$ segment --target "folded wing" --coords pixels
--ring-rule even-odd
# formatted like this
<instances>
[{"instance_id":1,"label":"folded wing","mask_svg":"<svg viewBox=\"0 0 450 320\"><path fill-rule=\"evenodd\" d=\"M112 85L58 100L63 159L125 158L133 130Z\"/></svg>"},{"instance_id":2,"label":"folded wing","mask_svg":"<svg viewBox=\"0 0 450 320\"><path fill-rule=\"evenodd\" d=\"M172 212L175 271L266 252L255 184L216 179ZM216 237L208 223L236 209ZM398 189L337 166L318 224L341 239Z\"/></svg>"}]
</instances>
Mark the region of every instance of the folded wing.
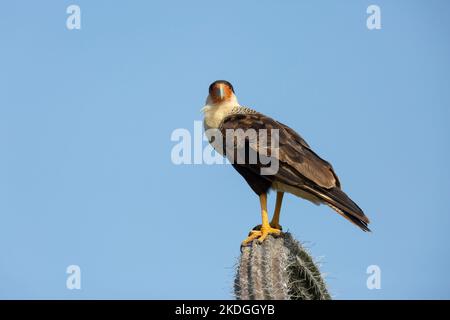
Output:
<instances>
[{"instance_id":1,"label":"folded wing","mask_svg":"<svg viewBox=\"0 0 450 320\"><path fill-rule=\"evenodd\" d=\"M302 137L291 128L271 118L259 113L251 113L249 114L234 114L227 117L223 120L219 129L222 134L226 148L225 155L230 158L230 152L235 153L232 159L236 159L235 155L241 148L246 148L245 153L251 151L259 155L263 147L259 141L247 141L240 143L226 138L228 130L254 130L259 133L261 129L267 129L267 147L271 161L278 161L278 170L273 174L264 177L267 181L277 182L297 188L318 198L363 230L368 231L367 225L369 220L362 211L340 188L340 182L330 163L321 158L313 151ZM255 163L244 162L233 166L241 166L251 170L255 173L260 174L263 167L267 166L267 162L263 163L259 161ZM278 152L271 152L271 139L274 132L278 132Z\"/></svg>"}]
</instances>

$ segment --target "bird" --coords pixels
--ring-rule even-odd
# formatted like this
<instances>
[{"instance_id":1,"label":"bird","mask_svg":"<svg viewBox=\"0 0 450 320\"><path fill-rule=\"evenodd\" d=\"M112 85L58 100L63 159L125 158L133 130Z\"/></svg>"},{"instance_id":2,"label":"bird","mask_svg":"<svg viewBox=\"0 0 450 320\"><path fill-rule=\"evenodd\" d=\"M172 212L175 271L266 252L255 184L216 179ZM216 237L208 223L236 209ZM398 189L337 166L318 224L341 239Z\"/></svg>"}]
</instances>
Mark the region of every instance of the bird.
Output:
<instances>
[{"instance_id":1,"label":"bird","mask_svg":"<svg viewBox=\"0 0 450 320\"><path fill-rule=\"evenodd\" d=\"M204 118L203 123L206 137L216 152L228 158L233 167L245 180L259 198L262 223L251 230L247 238L241 244L245 246L256 240L262 242L270 235L276 236L281 234L280 215L284 193L289 193L318 205L323 204L327 205L339 214L364 231L370 232L368 225L370 221L361 208L342 190L340 181L331 164L320 157L296 131L284 124L251 108L239 104L232 84L225 80L217 80L210 84L205 104L202 110ZM250 131L260 132L264 129L271 132L277 132L277 151L262 152L261 141L256 141L249 135L243 135L241 140L233 138L227 140L227 133L239 131L244 132ZM273 216L270 223L267 208L267 195L270 190L276 191L276 202ZM263 175L262 170L268 168L267 159L277 162L277 170ZM249 161L249 155L252 151L257 157L257 161ZM265 163L260 159L267 158Z\"/></svg>"}]
</instances>

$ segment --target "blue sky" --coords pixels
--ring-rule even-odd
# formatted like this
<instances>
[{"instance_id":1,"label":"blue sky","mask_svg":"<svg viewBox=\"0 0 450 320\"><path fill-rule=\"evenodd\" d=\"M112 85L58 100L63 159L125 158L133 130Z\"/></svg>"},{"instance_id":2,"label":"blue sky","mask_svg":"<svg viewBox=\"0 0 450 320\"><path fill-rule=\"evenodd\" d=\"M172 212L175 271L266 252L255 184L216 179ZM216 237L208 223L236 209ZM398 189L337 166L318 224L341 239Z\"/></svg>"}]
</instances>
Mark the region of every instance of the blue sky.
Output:
<instances>
[{"instance_id":1,"label":"blue sky","mask_svg":"<svg viewBox=\"0 0 450 320\"><path fill-rule=\"evenodd\" d=\"M346 192L362 207L371 220L372 234L364 233L324 206L317 207L293 196L286 196L280 223L308 246L315 257L321 257L330 290L336 299L449 299L450 237L449 171L450 47L449 1L229 1L225 3L208 1L9 1L0 5L0 298L45 298L232 299L232 283L241 241L253 226L260 223L259 201L244 181L229 165L173 165L170 155L175 144L169 137L177 127L193 131L194 121L199 120L209 84L216 79L231 80L240 101L295 128L322 157L332 162ZM366 26L366 8L372 3L381 7L382 29L369 31ZM81 8L81 30L66 29L66 7L77 3ZM66 289L66 267L73 264L81 266L81 290ZM367 266L378 265L382 271L381 290L367 290ZM274 203L273 193L269 198L271 209Z\"/></svg>"}]
</instances>

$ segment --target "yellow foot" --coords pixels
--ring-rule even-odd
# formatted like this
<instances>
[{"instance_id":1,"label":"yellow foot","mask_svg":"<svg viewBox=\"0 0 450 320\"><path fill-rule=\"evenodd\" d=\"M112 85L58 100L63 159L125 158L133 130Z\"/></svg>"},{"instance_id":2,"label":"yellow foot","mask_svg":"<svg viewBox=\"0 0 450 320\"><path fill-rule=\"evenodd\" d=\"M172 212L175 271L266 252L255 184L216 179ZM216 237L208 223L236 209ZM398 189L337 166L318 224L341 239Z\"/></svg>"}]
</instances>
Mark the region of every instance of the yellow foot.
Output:
<instances>
[{"instance_id":1,"label":"yellow foot","mask_svg":"<svg viewBox=\"0 0 450 320\"><path fill-rule=\"evenodd\" d=\"M282 230L282 226L278 224L276 224L270 223L271 227L276 228L274 229L279 229L281 231Z\"/></svg>"},{"instance_id":2,"label":"yellow foot","mask_svg":"<svg viewBox=\"0 0 450 320\"><path fill-rule=\"evenodd\" d=\"M252 230L247 238L242 242L242 246L246 246L254 240L257 239L260 243L264 241L269 234L279 235L281 232L281 230L268 226L270 227L262 227L258 226L253 230ZM259 230L256 229L259 227Z\"/></svg>"},{"instance_id":3,"label":"yellow foot","mask_svg":"<svg viewBox=\"0 0 450 320\"><path fill-rule=\"evenodd\" d=\"M277 229L281 231L282 231L282 226L278 224L275 224L271 222L270 225L272 228ZM256 226L251 230L261 230L262 225L260 224Z\"/></svg>"}]
</instances>

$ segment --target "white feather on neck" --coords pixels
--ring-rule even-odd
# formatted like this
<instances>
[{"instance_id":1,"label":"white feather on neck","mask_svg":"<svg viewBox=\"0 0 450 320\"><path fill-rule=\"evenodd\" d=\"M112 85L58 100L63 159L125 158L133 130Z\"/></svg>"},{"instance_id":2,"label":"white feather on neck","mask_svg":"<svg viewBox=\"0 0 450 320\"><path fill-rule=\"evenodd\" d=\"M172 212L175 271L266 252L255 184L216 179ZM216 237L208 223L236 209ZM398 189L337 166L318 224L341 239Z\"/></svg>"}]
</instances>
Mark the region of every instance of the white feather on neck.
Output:
<instances>
[{"instance_id":1,"label":"white feather on neck","mask_svg":"<svg viewBox=\"0 0 450 320\"><path fill-rule=\"evenodd\" d=\"M205 106L201 110L204 114L204 119L205 127L207 126L208 128L217 129L224 118L229 115L234 107L240 106L238 102L237 98L234 94L230 99L219 104L214 104L208 95Z\"/></svg>"}]
</instances>

